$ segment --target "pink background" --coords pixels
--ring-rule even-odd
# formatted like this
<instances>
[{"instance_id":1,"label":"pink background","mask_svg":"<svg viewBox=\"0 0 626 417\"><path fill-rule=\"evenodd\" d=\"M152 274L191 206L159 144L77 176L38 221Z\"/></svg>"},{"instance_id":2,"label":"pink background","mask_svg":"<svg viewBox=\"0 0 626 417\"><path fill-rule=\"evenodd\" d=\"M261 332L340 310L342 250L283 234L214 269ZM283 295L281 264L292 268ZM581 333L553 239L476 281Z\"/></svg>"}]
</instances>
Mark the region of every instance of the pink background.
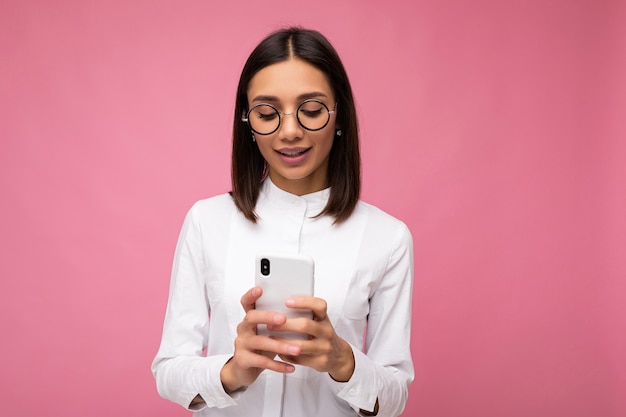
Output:
<instances>
[{"instance_id":1,"label":"pink background","mask_svg":"<svg viewBox=\"0 0 626 417\"><path fill-rule=\"evenodd\" d=\"M237 78L247 54L266 33L287 24L299 24L325 32L340 52L353 83L363 131L364 199L406 221L415 236L416 271L412 348L417 372L404 416L626 416L626 22L626 6L620 1L317 1L304 3L276 1L3 1L0 5L0 331L0 416L187 416L188 412L158 397L149 368L159 342L174 246L185 212L195 200L229 190L230 129Z\"/></svg>"}]
</instances>

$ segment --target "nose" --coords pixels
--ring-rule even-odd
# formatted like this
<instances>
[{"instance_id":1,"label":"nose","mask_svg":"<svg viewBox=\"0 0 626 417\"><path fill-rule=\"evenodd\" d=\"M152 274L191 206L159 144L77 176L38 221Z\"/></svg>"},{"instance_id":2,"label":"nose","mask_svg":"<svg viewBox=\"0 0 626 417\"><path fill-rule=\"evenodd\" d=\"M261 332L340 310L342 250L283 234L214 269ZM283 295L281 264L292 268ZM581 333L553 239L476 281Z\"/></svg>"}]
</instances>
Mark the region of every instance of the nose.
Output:
<instances>
[{"instance_id":1,"label":"nose","mask_svg":"<svg viewBox=\"0 0 626 417\"><path fill-rule=\"evenodd\" d=\"M295 140L301 138L303 133L303 129L300 125L298 121L296 115L296 111L289 113L283 113L281 122L280 131L282 140Z\"/></svg>"}]
</instances>

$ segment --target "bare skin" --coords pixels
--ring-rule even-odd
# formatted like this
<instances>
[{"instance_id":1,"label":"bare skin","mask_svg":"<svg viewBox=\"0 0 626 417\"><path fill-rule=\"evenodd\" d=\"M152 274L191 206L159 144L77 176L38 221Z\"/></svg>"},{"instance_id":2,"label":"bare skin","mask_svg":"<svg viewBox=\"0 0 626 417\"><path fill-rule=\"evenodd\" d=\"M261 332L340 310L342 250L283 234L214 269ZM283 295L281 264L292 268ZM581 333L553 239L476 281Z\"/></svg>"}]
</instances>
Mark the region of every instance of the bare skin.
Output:
<instances>
[{"instance_id":1,"label":"bare skin","mask_svg":"<svg viewBox=\"0 0 626 417\"><path fill-rule=\"evenodd\" d=\"M313 319L300 318L287 320L282 314L254 309L255 302L262 294L261 288L256 287L245 293L241 300L246 315L237 328L238 335L235 341L235 352L232 359L223 368L221 374L223 384L228 391L250 385L265 368L282 373L292 373L295 369L293 364L303 365L321 372L328 372L333 379L344 382L350 379L354 370L354 359L350 345L336 334L326 313L326 302L320 298L310 297L297 297L287 300L286 305L291 308L310 309L313 313ZM294 331L310 335L310 340L286 340L257 335L256 330L258 324L265 324L275 331Z\"/></svg>"},{"instance_id":2,"label":"bare skin","mask_svg":"<svg viewBox=\"0 0 626 417\"><path fill-rule=\"evenodd\" d=\"M348 382L354 371L355 363L351 346L336 333L327 315L327 305L324 299L313 297L295 297L287 300L286 305L291 308L308 309L313 312L313 319L300 318L290 319L279 313L255 310L255 303L262 293L262 288L254 287L242 296L241 303L246 314L244 318L237 328L237 336L234 343L235 349L233 356L222 368L220 375L225 391L229 393L248 386L256 380L262 371L266 369L287 374L294 372L294 364L306 366L321 372L327 372L331 378L339 382ZM266 324L274 331L294 331L310 335L309 340L286 340L257 335L256 330L258 324ZM198 395L190 405L199 405L205 401ZM376 415L378 408L378 401L373 413L362 410L365 415Z\"/></svg>"},{"instance_id":3,"label":"bare skin","mask_svg":"<svg viewBox=\"0 0 626 417\"><path fill-rule=\"evenodd\" d=\"M268 135L256 135L256 143L269 168L269 177L276 186L295 195L302 195L322 190L328 186L327 180L329 156L334 141L335 131L339 127L336 123L336 115L332 114L327 125L322 130L312 131L304 129L293 114L289 116L283 116L280 127L275 133ZM286 113L292 114L301 102L308 98L314 98L323 102L330 108L334 108L336 100L334 93L325 74L306 62L295 58L262 68L251 80L248 89L248 101L250 106L261 103L269 103ZM290 149L306 150L306 156L301 162L287 161L279 152Z\"/></svg>"},{"instance_id":4,"label":"bare skin","mask_svg":"<svg viewBox=\"0 0 626 417\"><path fill-rule=\"evenodd\" d=\"M327 315L327 304L325 300L313 297L295 297L286 301L286 305L291 308L307 309L313 311L313 319L288 319L281 313L255 310L255 303L262 293L261 287L254 287L240 298L246 315L237 328L233 357L222 367L220 377L225 391L230 394L253 383L264 370L287 374L295 372L295 365L305 366L327 374L336 381L347 382L354 372L355 362L351 346L336 333ZM335 135L336 126L336 115L332 114L326 126L318 131L305 130L297 121L293 113L304 99L314 98L324 102L328 108L335 108L336 98L325 74L313 66L297 58L292 58L285 61L270 65L262 69L252 78L248 87L248 101L250 106L261 103L270 103L284 113L281 124L277 131L268 135L256 135L255 140L268 165L270 178L275 185L284 190L297 195L303 195L327 188L328 162ZM257 335L256 330L258 324L265 324L275 331L293 331L309 335L309 340L289 340ZM303 158L290 158L285 155L295 151L302 152ZM197 406L205 402L198 394L190 405ZM376 415L378 411L378 400L373 412L361 411L366 415Z\"/></svg>"}]
</instances>

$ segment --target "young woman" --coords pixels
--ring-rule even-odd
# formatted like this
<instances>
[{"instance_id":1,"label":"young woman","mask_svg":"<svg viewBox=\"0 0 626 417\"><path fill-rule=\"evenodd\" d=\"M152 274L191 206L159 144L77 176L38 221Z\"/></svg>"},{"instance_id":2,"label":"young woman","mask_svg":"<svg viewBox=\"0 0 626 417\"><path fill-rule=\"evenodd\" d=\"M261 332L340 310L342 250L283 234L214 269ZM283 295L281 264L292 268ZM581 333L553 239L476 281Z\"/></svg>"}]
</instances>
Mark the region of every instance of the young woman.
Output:
<instances>
[{"instance_id":1,"label":"young woman","mask_svg":"<svg viewBox=\"0 0 626 417\"><path fill-rule=\"evenodd\" d=\"M414 374L410 351L410 330L413 263L411 235L405 224L360 200L360 158L356 114L350 84L341 61L331 44L318 32L291 27L271 34L256 47L243 68L237 92L233 137L232 170L232 192L197 202L187 214L178 242L161 345L152 367L160 395L196 412L199 416L397 416L402 412ZM287 319L283 314L254 309L262 290L254 285L254 263L259 251L299 253L310 255L315 261L315 297L294 297L285 301L287 307L312 310L313 318ZM270 325L275 331L290 331L308 335L302 340L290 340L256 334L258 324Z\"/></svg>"}]
</instances>

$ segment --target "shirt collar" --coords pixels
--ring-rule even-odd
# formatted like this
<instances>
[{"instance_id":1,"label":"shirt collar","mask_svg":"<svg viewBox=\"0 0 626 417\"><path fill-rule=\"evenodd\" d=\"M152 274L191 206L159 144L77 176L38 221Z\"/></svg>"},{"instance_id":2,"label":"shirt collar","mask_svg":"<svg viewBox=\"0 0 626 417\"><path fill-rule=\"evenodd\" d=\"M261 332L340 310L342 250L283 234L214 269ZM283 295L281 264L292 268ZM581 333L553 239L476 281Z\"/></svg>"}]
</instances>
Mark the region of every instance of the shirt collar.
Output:
<instances>
[{"instance_id":1,"label":"shirt collar","mask_svg":"<svg viewBox=\"0 0 626 417\"><path fill-rule=\"evenodd\" d=\"M330 195L330 187L313 193L298 196L283 190L278 187L267 177L264 181L261 190L261 194L270 202L279 204L282 206L292 206L295 204L299 204L306 205L307 210L322 210L326 205Z\"/></svg>"}]
</instances>

